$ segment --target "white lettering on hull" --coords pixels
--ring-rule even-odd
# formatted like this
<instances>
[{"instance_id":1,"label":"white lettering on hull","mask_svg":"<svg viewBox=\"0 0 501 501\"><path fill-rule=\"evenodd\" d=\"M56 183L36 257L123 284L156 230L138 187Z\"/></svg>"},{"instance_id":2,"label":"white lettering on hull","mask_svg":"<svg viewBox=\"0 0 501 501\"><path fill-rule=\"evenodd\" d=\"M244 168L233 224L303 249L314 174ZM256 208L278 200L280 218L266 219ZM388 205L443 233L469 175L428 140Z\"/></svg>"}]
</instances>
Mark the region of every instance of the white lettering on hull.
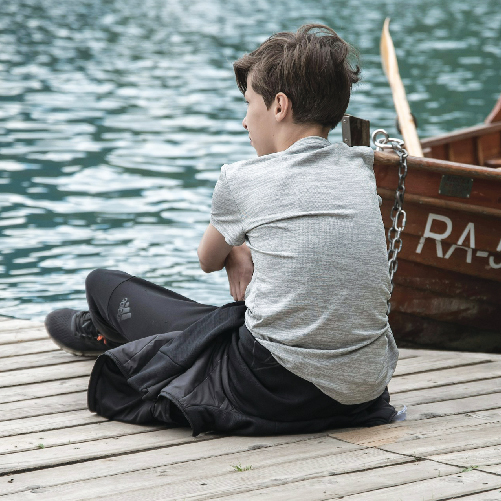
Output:
<instances>
[{"instance_id":1,"label":"white lettering on hull","mask_svg":"<svg viewBox=\"0 0 501 501\"><path fill-rule=\"evenodd\" d=\"M456 249L461 249L466 251L466 263L472 263L473 252L476 246L475 229L473 222L469 222L460 236L456 244L451 245L444 257L442 245L442 240L446 239L451 233L453 228L453 224L451 219L445 216L433 213L429 213L424 232L419 241L415 252L419 254L421 253L427 238L431 238L435 241L437 257L447 259L449 259ZM488 258L489 266L494 269L501 269L501 263L494 262L494 256L490 256L488 252L479 250L475 254L476 257ZM501 252L501 238L500 240L495 252ZM468 238L467 245L463 245Z\"/></svg>"}]
</instances>

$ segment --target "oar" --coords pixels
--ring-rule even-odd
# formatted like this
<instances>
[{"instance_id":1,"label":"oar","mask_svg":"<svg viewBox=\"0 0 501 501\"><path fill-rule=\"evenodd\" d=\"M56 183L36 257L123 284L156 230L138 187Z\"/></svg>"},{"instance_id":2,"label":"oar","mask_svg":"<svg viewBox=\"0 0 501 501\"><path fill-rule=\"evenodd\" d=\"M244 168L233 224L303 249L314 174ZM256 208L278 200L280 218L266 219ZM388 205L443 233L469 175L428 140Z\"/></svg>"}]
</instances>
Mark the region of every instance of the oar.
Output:
<instances>
[{"instance_id":1,"label":"oar","mask_svg":"<svg viewBox=\"0 0 501 501\"><path fill-rule=\"evenodd\" d=\"M382 65L389 82L397 115L405 145L409 155L423 157L421 145L417 134L416 127L406 96L405 90L399 72L397 59L392 39L389 32L389 25L390 19L386 18L383 28L380 47L382 60Z\"/></svg>"}]
</instances>

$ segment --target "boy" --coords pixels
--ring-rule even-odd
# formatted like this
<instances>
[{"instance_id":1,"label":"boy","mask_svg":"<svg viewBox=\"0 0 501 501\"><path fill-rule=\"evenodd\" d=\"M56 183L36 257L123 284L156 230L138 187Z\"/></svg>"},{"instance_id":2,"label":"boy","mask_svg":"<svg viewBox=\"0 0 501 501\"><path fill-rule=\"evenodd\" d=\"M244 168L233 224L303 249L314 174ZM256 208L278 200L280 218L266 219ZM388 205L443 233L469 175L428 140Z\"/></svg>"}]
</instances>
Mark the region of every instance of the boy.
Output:
<instances>
[{"instance_id":1,"label":"boy","mask_svg":"<svg viewBox=\"0 0 501 501\"><path fill-rule=\"evenodd\" d=\"M249 108L242 124L259 157L224 166L214 192L210 223L198 247L199 264L206 273L226 268L234 303L219 308L200 304L138 278L117 271L95 270L85 282L90 312L59 310L46 317L47 330L59 347L76 354L95 355L113 347L97 360L89 385L89 408L104 416L135 423L158 422L191 426L194 434L209 430L245 434L313 432L331 427L376 425L390 422L395 416L386 388L399 357L386 316L389 285L385 238L372 166L372 149L328 143L327 134L339 123L348 105L352 84L357 82L360 69L350 66L351 47L330 28L320 25L305 25L295 33L278 33L234 64L235 76Z\"/></svg>"}]
</instances>

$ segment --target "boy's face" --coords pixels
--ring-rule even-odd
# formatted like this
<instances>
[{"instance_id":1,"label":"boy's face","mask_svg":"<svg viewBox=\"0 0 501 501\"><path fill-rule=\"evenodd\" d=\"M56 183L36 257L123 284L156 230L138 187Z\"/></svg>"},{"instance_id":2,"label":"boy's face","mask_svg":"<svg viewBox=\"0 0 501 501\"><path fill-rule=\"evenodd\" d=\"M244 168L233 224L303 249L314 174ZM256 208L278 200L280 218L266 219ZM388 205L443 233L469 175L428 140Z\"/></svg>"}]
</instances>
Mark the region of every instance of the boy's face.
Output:
<instances>
[{"instance_id":1,"label":"boy's face","mask_svg":"<svg viewBox=\"0 0 501 501\"><path fill-rule=\"evenodd\" d=\"M262 96L254 91L251 84L251 75L249 74L247 81L247 89L245 93L245 99L248 104L247 113L242 122L243 127L248 131L252 146L255 148L258 156L266 155L277 151L275 144L275 136L277 123L275 116L273 102L269 109L267 109Z\"/></svg>"}]
</instances>

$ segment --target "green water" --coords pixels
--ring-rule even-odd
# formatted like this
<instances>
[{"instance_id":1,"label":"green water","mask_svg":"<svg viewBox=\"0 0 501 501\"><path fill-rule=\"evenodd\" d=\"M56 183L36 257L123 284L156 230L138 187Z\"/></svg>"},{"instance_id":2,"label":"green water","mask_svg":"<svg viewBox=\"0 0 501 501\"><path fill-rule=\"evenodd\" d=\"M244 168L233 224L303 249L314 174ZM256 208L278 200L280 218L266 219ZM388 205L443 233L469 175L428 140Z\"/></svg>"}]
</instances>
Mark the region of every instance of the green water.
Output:
<instances>
[{"instance_id":1,"label":"green water","mask_svg":"<svg viewBox=\"0 0 501 501\"><path fill-rule=\"evenodd\" d=\"M501 5L498 0L474 1L427 1L397 2L280 0L245 2L158 0L0 0L0 314L39 319L58 306L85 307L83 282L88 272L97 267L117 268L164 285L204 303L221 304L230 301L225 272L207 275L200 271L196 256L197 244L208 222L211 195L221 165L255 155L241 124L246 106L234 83L232 60L253 49L273 32L294 29L307 22L326 23L360 50L364 78L354 91L349 113L371 120L372 129L382 127L396 135L391 95L380 64L379 39L384 17L392 16L391 31L412 110L417 117L421 138L479 123L490 112L501 90ZM335 129L330 140L337 141L341 135Z\"/></svg>"}]
</instances>

